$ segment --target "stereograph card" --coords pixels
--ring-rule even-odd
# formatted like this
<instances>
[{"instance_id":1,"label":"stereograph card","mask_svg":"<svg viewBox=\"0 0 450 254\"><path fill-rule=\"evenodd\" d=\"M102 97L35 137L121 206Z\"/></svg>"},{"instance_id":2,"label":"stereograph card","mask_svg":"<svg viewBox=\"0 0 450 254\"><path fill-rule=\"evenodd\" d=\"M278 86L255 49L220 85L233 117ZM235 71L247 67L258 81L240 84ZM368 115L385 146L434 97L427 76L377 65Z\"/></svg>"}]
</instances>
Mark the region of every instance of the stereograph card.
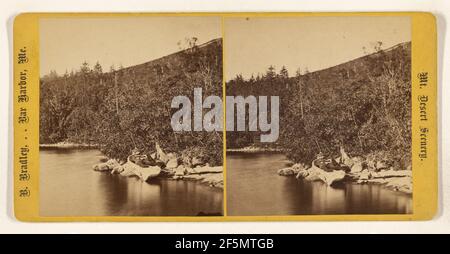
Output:
<instances>
[{"instance_id":1,"label":"stereograph card","mask_svg":"<svg viewBox=\"0 0 450 254\"><path fill-rule=\"evenodd\" d=\"M384 13L74 13L26 13L18 15L14 22L14 206L17 219L23 221L222 221L423 220L432 219L437 209L437 108L436 27L434 15L427 13L388 12Z\"/></svg>"}]
</instances>

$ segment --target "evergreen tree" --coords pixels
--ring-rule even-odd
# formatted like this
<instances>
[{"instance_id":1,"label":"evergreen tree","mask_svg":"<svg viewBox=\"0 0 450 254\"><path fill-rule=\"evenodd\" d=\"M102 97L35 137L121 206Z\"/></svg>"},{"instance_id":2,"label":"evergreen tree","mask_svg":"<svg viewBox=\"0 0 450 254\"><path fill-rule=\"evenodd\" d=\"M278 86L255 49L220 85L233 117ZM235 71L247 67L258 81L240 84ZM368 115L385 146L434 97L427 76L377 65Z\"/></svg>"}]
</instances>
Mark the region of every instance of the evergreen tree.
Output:
<instances>
[{"instance_id":1,"label":"evergreen tree","mask_svg":"<svg viewBox=\"0 0 450 254\"><path fill-rule=\"evenodd\" d=\"M282 66L281 71L280 69L280 74L281 78L286 79L290 78L289 77L288 71L285 66Z\"/></svg>"}]
</instances>

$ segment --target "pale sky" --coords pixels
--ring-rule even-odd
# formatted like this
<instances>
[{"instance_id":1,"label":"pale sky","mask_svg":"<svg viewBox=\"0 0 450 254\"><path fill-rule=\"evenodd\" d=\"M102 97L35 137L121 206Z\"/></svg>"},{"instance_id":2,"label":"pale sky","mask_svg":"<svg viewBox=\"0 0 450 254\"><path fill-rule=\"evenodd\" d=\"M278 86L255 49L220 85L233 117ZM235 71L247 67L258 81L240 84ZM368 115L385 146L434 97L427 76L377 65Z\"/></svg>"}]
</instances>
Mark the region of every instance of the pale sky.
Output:
<instances>
[{"instance_id":1,"label":"pale sky","mask_svg":"<svg viewBox=\"0 0 450 254\"><path fill-rule=\"evenodd\" d=\"M40 20L40 76L47 74L52 70L56 70L58 74L62 74L66 71L77 70L85 60L92 66L99 61L104 71L108 71L113 64L116 68L121 65L125 67L143 63L181 50L176 42L184 42L185 38L198 37L198 44L222 37L221 18L217 17L123 17L121 18L52 18Z\"/></svg>"},{"instance_id":2,"label":"pale sky","mask_svg":"<svg viewBox=\"0 0 450 254\"><path fill-rule=\"evenodd\" d=\"M376 41L383 41L383 49L411 39L410 17L302 17L238 18L230 18L225 19L225 73L226 81L241 73L246 79L253 74L264 73L269 65L275 65L277 72L284 64L292 77L298 68L314 71L342 63L363 55L363 47L370 49ZM77 70L85 59L92 66L99 60L104 71L108 71L111 65L125 67L142 63L179 51L178 41L184 42L184 38L196 36L199 44L222 37L221 17L122 17L120 18L50 18L40 20L40 70L41 76L55 69L60 75L66 71Z\"/></svg>"},{"instance_id":3,"label":"pale sky","mask_svg":"<svg viewBox=\"0 0 450 254\"><path fill-rule=\"evenodd\" d=\"M289 71L289 75L293 76L298 68L314 71L333 66L359 57L364 54L363 47L372 48L377 41L382 41L384 49L402 42L411 41L411 26L409 17L290 17L280 18L238 18L226 19L224 40L225 52L225 74L226 80L230 80L238 74L242 74L245 78L249 78L252 74L265 73L269 65L275 65L277 73L284 64Z\"/></svg>"}]
</instances>

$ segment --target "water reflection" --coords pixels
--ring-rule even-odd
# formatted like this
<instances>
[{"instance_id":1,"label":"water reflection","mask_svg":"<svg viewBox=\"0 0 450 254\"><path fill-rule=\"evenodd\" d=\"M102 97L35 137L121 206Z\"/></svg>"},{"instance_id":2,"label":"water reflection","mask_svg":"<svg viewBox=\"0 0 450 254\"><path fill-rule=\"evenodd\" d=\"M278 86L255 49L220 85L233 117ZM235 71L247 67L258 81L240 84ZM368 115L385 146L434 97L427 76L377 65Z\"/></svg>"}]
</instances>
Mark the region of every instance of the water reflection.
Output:
<instances>
[{"instance_id":1,"label":"water reflection","mask_svg":"<svg viewBox=\"0 0 450 254\"><path fill-rule=\"evenodd\" d=\"M390 191L378 185L362 185L351 183L342 183L336 186L330 187L321 182L310 182L299 180L294 177L282 177L275 174L278 169L286 166L286 159L282 154L252 153L228 153L227 158L227 197L228 214L233 215L281 215L316 214L400 214L412 212L412 200L411 195Z\"/></svg>"},{"instance_id":2,"label":"water reflection","mask_svg":"<svg viewBox=\"0 0 450 254\"><path fill-rule=\"evenodd\" d=\"M222 214L223 191L194 182L180 181L173 181L165 179L156 179L148 183L143 182L136 178L97 172L92 170L92 165L98 163L101 153L95 150L61 149L46 149L40 151L40 212L42 216L114 216L118 215L125 216L153 216L157 215L166 216L194 216L201 212L209 214Z\"/></svg>"}]
</instances>

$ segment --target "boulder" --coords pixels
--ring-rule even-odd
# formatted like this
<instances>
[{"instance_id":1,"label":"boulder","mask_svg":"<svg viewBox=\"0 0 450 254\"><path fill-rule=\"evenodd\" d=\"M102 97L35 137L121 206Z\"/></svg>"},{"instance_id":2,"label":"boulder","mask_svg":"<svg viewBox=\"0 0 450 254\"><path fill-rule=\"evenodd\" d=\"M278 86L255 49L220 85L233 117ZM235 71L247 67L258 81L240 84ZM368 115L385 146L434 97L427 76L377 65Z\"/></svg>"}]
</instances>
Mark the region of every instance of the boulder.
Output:
<instances>
[{"instance_id":1,"label":"boulder","mask_svg":"<svg viewBox=\"0 0 450 254\"><path fill-rule=\"evenodd\" d=\"M136 175L135 170L135 168L133 164L134 163L128 162L124 164L123 164L122 168L123 168L122 172L120 172L120 175L125 176L132 176Z\"/></svg>"},{"instance_id":2,"label":"boulder","mask_svg":"<svg viewBox=\"0 0 450 254\"><path fill-rule=\"evenodd\" d=\"M171 168L173 169L169 169L166 168L162 169L160 175L166 177L171 177L175 175L175 169Z\"/></svg>"},{"instance_id":3,"label":"boulder","mask_svg":"<svg viewBox=\"0 0 450 254\"><path fill-rule=\"evenodd\" d=\"M298 179L302 178L306 178L309 174L308 170L304 169L306 170L302 170L297 173L296 178Z\"/></svg>"},{"instance_id":4,"label":"boulder","mask_svg":"<svg viewBox=\"0 0 450 254\"><path fill-rule=\"evenodd\" d=\"M342 170L334 170L336 171L328 172L324 172L318 175L319 178L323 181L329 186L330 186L334 183L340 181L345 178L346 173Z\"/></svg>"},{"instance_id":5,"label":"boulder","mask_svg":"<svg viewBox=\"0 0 450 254\"><path fill-rule=\"evenodd\" d=\"M120 165L120 164L117 160L113 159L111 159L106 162L111 169L116 166Z\"/></svg>"},{"instance_id":6,"label":"boulder","mask_svg":"<svg viewBox=\"0 0 450 254\"><path fill-rule=\"evenodd\" d=\"M301 171L303 171L307 169L306 165L302 163L298 163L294 164L290 167L293 169L296 174Z\"/></svg>"},{"instance_id":7,"label":"boulder","mask_svg":"<svg viewBox=\"0 0 450 254\"><path fill-rule=\"evenodd\" d=\"M363 166L362 162L357 162L356 164L355 162L351 168L350 172L353 173L358 173L362 171L363 170Z\"/></svg>"},{"instance_id":8,"label":"boulder","mask_svg":"<svg viewBox=\"0 0 450 254\"><path fill-rule=\"evenodd\" d=\"M186 167L185 169L185 173L189 175L196 174L198 173L195 169L190 167Z\"/></svg>"},{"instance_id":9,"label":"boulder","mask_svg":"<svg viewBox=\"0 0 450 254\"><path fill-rule=\"evenodd\" d=\"M223 168L222 166L218 166L212 167L208 165L206 166L199 166L194 168L194 172L196 172L191 174L197 174L214 173L221 173L223 172Z\"/></svg>"},{"instance_id":10,"label":"boulder","mask_svg":"<svg viewBox=\"0 0 450 254\"><path fill-rule=\"evenodd\" d=\"M365 158L361 156L356 156L352 158L353 163L363 163L365 162Z\"/></svg>"},{"instance_id":11,"label":"boulder","mask_svg":"<svg viewBox=\"0 0 450 254\"><path fill-rule=\"evenodd\" d=\"M122 165L117 165L119 166L115 166L111 171L111 174L118 174L122 172L124 170Z\"/></svg>"},{"instance_id":12,"label":"boulder","mask_svg":"<svg viewBox=\"0 0 450 254\"><path fill-rule=\"evenodd\" d=\"M124 164L123 163L122 168L123 169L120 173L120 175L129 177L132 176L138 176L141 180L146 181L150 179L158 176L161 172L161 168L157 166L142 167L138 165L131 162L128 162Z\"/></svg>"},{"instance_id":13,"label":"boulder","mask_svg":"<svg viewBox=\"0 0 450 254\"><path fill-rule=\"evenodd\" d=\"M325 171L332 172L334 170L339 170L341 169L341 165L334 159L332 158L329 162L327 161L324 166L325 167L321 169L324 169Z\"/></svg>"},{"instance_id":14,"label":"boulder","mask_svg":"<svg viewBox=\"0 0 450 254\"><path fill-rule=\"evenodd\" d=\"M94 171L108 171L110 170L109 166L105 163L101 163L94 165L93 168Z\"/></svg>"},{"instance_id":15,"label":"boulder","mask_svg":"<svg viewBox=\"0 0 450 254\"><path fill-rule=\"evenodd\" d=\"M143 181L147 181L158 176L161 172L161 168L157 166L152 166L148 167L137 167L135 171L137 176Z\"/></svg>"},{"instance_id":16,"label":"boulder","mask_svg":"<svg viewBox=\"0 0 450 254\"><path fill-rule=\"evenodd\" d=\"M318 173L313 171L311 172L307 172L309 173L304 179L304 180L309 181L317 181L322 179L320 178Z\"/></svg>"},{"instance_id":17,"label":"boulder","mask_svg":"<svg viewBox=\"0 0 450 254\"><path fill-rule=\"evenodd\" d=\"M353 166L354 162L348 155L345 151L343 147L341 145L340 149L340 153L341 155L339 159L340 159L340 163L344 164L345 165L350 168Z\"/></svg>"},{"instance_id":18,"label":"boulder","mask_svg":"<svg viewBox=\"0 0 450 254\"><path fill-rule=\"evenodd\" d=\"M319 176L318 176L323 170L320 169L316 167L313 167L307 170L299 171L298 175L297 173L297 178L298 178L302 177L304 180L309 181L315 181L320 180Z\"/></svg>"},{"instance_id":19,"label":"boulder","mask_svg":"<svg viewBox=\"0 0 450 254\"><path fill-rule=\"evenodd\" d=\"M376 169L376 162L378 161L371 159L367 159L366 164L369 171L375 171Z\"/></svg>"},{"instance_id":20,"label":"boulder","mask_svg":"<svg viewBox=\"0 0 450 254\"><path fill-rule=\"evenodd\" d=\"M300 178L304 178L309 175L307 166L305 164L301 163L296 163L295 165L294 163L291 167L283 169L280 169L278 172L279 175L284 175L286 176L291 175L295 175L298 179ZM291 169L293 173L289 172L290 170L288 169Z\"/></svg>"},{"instance_id":21,"label":"boulder","mask_svg":"<svg viewBox=\"0 0 450 254\"><path fill-rule=\"evenodd\" d=\"M182 176L173 179L181 179L196 181L201 181L201 183L206 184L207 184L212 187L223 188L223 174L221 173L207 173L203 174L194 174Z\"/></svg>"},{"instance_id":22,"label":"boulder","mask_svg":"<svg viewBox=\"0 0 450 254\"><path fill-rule=\"evenodd\" d=\"M162 149L159 144L160 143L156 143L155 145L156 151L156 158L154 159L159 159L161 161L165 164L167 164L167 162L168 162L170 158L168 156Z\"/></svg>"},{"instance_id":23,"label":"boulder","mask_svg":"<svg viewBox=\"0 0 450 254\"><path fill-rule=\"evenodd\" d=\"M93 170L98 171L109 171L113 169L115 167L120 166L120 165L117 160L113 159L110 159L106 162L97 164L93 166Z\"/></svg>"},{"instance_id":24,"label":"boulder","mask_svg":"<svg viewBox=\"0 0 450 254\"><path fill-rule=\"evenodd\" d=\"M185 169L183 165L179 165L175 170L175 174L173 175L177 176L181 176L185 175Z\"/></svg>"},{"instance_id":25,"label":"boulder","mask_svg":"<svg viewBox=\"0 0 450 254\"><path fill-rule=\"evenodd\" d=\"M192 166L194 167L201 166L205 165L205 163L201 158L197 157L193 157L191 161Z\"/></svg>"},{"instance_id":26,"label":"boulder","mask_svg":"<svg viewBox=\"0 0 450 254\"><path fill-rule=\"evenodd\" d=\"M183 154L181 159L183 164L187 167L192 167L191 158L187 155Z\"/></svg>"},{"instance_id":27,"label":"boulder","mask_svg":"<svg viewBox=\"0 0 450 254\"><path fill-rule=\"evenodd\" d=\"M277 173L279 174L277 175L284 176L290 176L295 175L295 172L293 168L281 168L283 169L279 169Z\"/></svg>"},{"instance_id":28,"label":"boulder","mask_svg":"<svg viewBox=\"0 0 450 254\"><path fill-rule=\"evenodd\" d=\"M396 170L390 169L392 170L386 170L372 173L371 176L373 178L382 178L399 177L412 177L412 171L406 170Z\"/></svg>"},{"instance_id":29,"label":"boulder","mask_svg":"<svg viewBox=\"0 0 450 254\"><path fill-rule=\"evenodd\" d=\"M364 170L360 172L359 179L360 180L367 180L371 178L371 173L366 169L364 169Z\"/></svg>"},{"instance_id":30,"label":"boulder","mask_svg":"<svg viewBox=\"0 0 450 254\"><path fill-rule=\"evenodd\" d=\"M167 168L169 169L176 168L178 167L178 160L176 157L171 159L167 162L166 167Z\"/></svg>"},{"instance_id":31,"label":"boulder","mask_svg":"<svg viewBox=\"0 0 450 254\"><path fill-rule=\"evenodd\" d=\"M211 173L209 174L203 175L204 177L202 181L202 183L205 183L209 185L210 186L214 187L223 188L223 174Z\"/></svg>"},{"instance_id":32,"label":"boulder","mask_svg":"<svg viewBox=\"0 0 450 254\"><path fill-rule=\"evenodd\" d=\"M167 153L167 156L169 160L176 159L178 157L176 153Z\"/></svg>"},{"instance_id":33,"label":"boulder","mask_svg":"<svg viewBox=\"0 0 450 254\"><path fill-rule=\"evenodd\" d=\"M399 191L406 193L412 193L413 186L411 177L393 177L395 178L391 178L387 179L386 187L390 188L394 190Z\"/></svg>"},{"instance_id":34,"label":"boulder","mask_svg":"<svg viewBox=\"0 0 450 254\"><path fill-rule=\"evenodd\" d=\"M377 171L389 169L390 166L385 162L381 161L377 161L375 165L375 167Z\"/></svg>"}]
</instances>

